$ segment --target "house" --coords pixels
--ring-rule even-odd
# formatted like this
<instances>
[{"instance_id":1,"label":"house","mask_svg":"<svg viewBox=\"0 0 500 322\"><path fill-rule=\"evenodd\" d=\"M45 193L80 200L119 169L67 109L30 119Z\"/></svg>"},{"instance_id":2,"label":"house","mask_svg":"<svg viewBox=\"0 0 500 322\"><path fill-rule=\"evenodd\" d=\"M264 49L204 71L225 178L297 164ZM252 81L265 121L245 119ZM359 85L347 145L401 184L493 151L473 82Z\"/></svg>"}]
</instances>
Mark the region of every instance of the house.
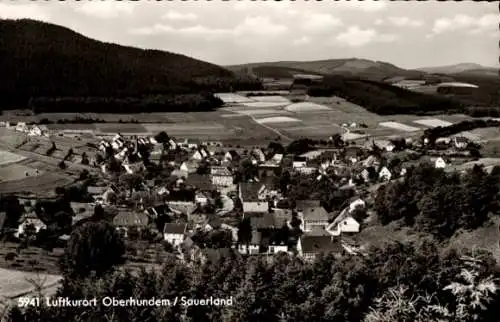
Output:
<instances>
[{"instance_id":1,"label":"house","mask_svg":"<svg viewBox=\"0 0 500 322\"><path fill-rule=\"evenodd\" d=\"M260 183L241 183L239 186L239 197L243 204L243 212L267 212L269 208L267 200L267 190L266 186Z\"/></svg>"},{"instance_id":2,"label":"house","mask_svg":"<svg viewBox=\"0 0 500 322\"><path fill-rule=\"evenodd\" d=\"M307 159L304 157L296 156L293 158L292 165L294 169L296 169L300 168L305 167L307 163Z\"/></svg>"},{"instance_id":3,"label":"house","mask_svg":"<svg viewBox=\"0 0 500 322\"><path fill-rule=\"evenodd\" d=\"M131 174L140 172L144 170L145 169L143 163L141 162L136 162L134 163L122 163L122 167L126 170L127 173Z\"/></svg>"},{"instance_id":4,"label":"house","mask_svg":"<svg viewBox=\"0 0 500 322\"><path fill-rule=\"evenodd\" d=\"M321 156L325 151L326 150L313 150L300 155L300 157L303 157L307 159L305 160L312 160L317 158Z\"/></svg>"},{"instance_id":5,"label":"house","mask_svg":"<svg viewBox=\"0 0 500 322\"><path fill-rule=\"evenodd\" d=\"M317 170L317 168L313 167L309 167L303 166L305 167L300 167L295 169L297 172L305 175L309 175L315 173Z\"/></svg>"},{"instance_id":6,"label":"house","mask_svg":"<svg viewBox=\"0 0 500 322\"><path fill-rule=\"evenodd\" d=\"M320 253L330 253L341 254L344 248L341 243L340 239L333 236L313 236L305 234L300 237L297 244L297 249L298 255L306 261L314 261Z\"/></svg>"},{"instance_id":7,"label":"house","mask_svg":"<svg viewBox=\"0 0 500 322\"><path fill-rule=\"evenodd\" d=\"M210 175L212 183L217 187L228 187L233 185L233 177L231 171L226 167L211 167L210 170Z\"/></svg>"},{"instance_id":8,"label":"house","mask_svg":"<svg viewBox=\"0 0 500 322\"><path fill-rule=\"evenodd\" d=\"M152 218L156 218L160 216L173 214L172 213L172 212L168 205L163 204L152 207L150 207L145 210L145 214Z\"/></svg>"},{"instance_id":9,"label":"house","mask_svg":"<svg viewBox=\"0 0 500 322\"><path fill-rule=\"evenodd\" d=\"M28 213L30 214L23 215L20 219L20 223L17 230L14 234L15 237L19 238L23 237L26 233L26 232L30 230L30 226L33 230L29 233L37 234L42 230L47 228L46 224L41 220L33 213Z\"/></svg>"},{"instance_id":10,"label":"house","mask_svg":"<svg viewBox=\"0 0 500 322\"><path fill-rule=\"evenodd\" d=\"M125 238L127 238L129 230L133 228L140 230L148 226L149 221L149 217L146 213L127 211L119 211L117 215L113 219L113 224L116 228L119 233Z\"/></svg>"},{"instance_id":11,"label":"house","mask_svg":"<svg viewBox=\"0 0 500 322\"><path fill-rule=\"evenodd\" d=\"M123 137L119 134L117 134L112 140L111 145L114 150L118 150L122 148L125 144L125 141Z\"/></svg>"},{"instance_id":12,"label":"house","mask_svg":"<svg viewBox=\"0 0 500 322\"><path fill-rule=\"evenodd\" d=\"M179 169L188 173L188 175L196 172L199 166L199 162L198 162L194 160L189 160L191 161L186 161L182 163Z\"/></svg>"},{"instance_id":13,"label":"house","mask_svg":"<svg viewBox=\"0 0 500 322\"><path fill-rule=\"evenodd\" d=\"M207 205L209 200L209 198L202 192L196 192L195 199L195 203L200 205L203 206Z\"/></svg>"},{"instance_id":14,"label":"house","mask_svg":"<svg viewBox=\"0 0 500 322\"><path fill-rule=\"evenodd\" d=\"M203 147L199 147L191 156L190 159L200 161L208 157L209 156L209 152Z\"/></svg>"},{"instance_id":15,"label":"house","mask_svg":"<svg viewBox=\"0 0 500 322\"><path fill-rule=\"evenodd\" d=\"M27 126L25 122L18 122L15 128L15 131L22 132L27 132L29 131L29 127Z\"/></svg>"},{"instance_id":16,"label":"house","mask_svg":"<svg viewBox=\"0 0 500 322\"><path fill-rule=\"evenodd\" d=\"M254 156L258 163L261 163L266 161L266 157L264 153L261 148L257 148L252 151L252 155Z\"/></svg>"},{"instance_id":17,"label":"house","mask_svg":"<svg viewBox=\"0 0 500 322\"><path fill-rule=\"evenodd\" d=\"M239 243L238 246L238 251L242 254L253 255L257 255L258 253L259 255L262 238L262 233L258 231L254 230L252 230L252 236L250 242L247 244L243 244Z\"/></svg>"},{"instance_id":18,"label":"house","mask_svg":"<svg viewBox=\"0 0 500 322\"><path fill-rule=\"evenodd\" d=\"M189 176L184 180L184 184L190 187L192 187L199 191L204 192L211 192L215 190L216 190L216 188L208 175L194 173L194 174L187 175Z\"/></svg>"},{"instance_id":19,"label":"house","mask_svg":"<svg viewBox=\"0 0 500 322\"><path fill-rule=\"evenodd\" d=\"M182 244L184 240L187 227L187 224L183 223L166 223L164 226L163 232L164 236L164 240L176 247Z\"/></svg>"},{"instance_id":20,"label":"house","mask_svg":"<svg viewBox=\"0 0 500 322\"><path fill-rule=\"evenodd\" d=\"M196 140L186 138L186 139L177 143L178 146L190 149L197 149L199 144L199 142L195 141Z\"/></svg>"},{"instance_id":21,"label":"house","mask_svg":"<svg viewBox=\"0 0 500 322\"><path fill-rule=\"evenodd\" d=\"M283 154L276 154L269 160L267 161L270 163L276 165L280 165L283 159Z\"/></svg>"},{"instance_id":22,"label":"house","mask_svg":"<svg viewBox=\"0 0 500 322\"><path fill-rule=\"evenodd\" d=\"M439 168L442 169L446 167L446 163L442 157L440 157L435 160L435 168Z\"/></svg>"},{"instance_id":23,"label":"house","mask_svg":"<svg viewBox=\"0 0 500 322\"><path fill-rule=\"evenodd\" d=\"M457 149L463 149L467 148L467 147L469 143L467 138L462 136L455 136L453 139L454 144Z\"/></svg>"},{"instance_id":24,"label":"house","mask_svg":"<svg viewBox=\"0 0 500 322\"><path fill-rule=\"evenodd\" d=\"M224 160L227 161L237 161L239 158L240 157L238 153L234 150L229 150L224 156Z\"/></svg>"},{"instance_id":25,"label":"house","mask_svg":"<svg viewBox=\"0 0 500 322\"><path fill-rule=\"evenodd\" d=\"M360 230L360 225L352 216L353 211L360 205L352 207L353 203L351 205L343 210L334 220L332 223L327 226L326 230L330 235L335 236L339 236L343 233L358 233Z\"/></svg>"},{"instance_id":26,"label":"house","mask_svg":"<svg viewBox=\"0 0 500 322\"><path fill-rule=\"evenodd\" d=\"M305 208L298 213L299 217L303 220L304 231L312 230L313 227L318 226L324 229L328 224L328 218L329 220L328 212L321 206L314 207L309 207Z\"/></svg>"},{"instance_id":27,"label":"house","mask_svg":"<svg viewBox=\"0 0 500 322\"><path fill-rule=\"evenodd\" d=\"M43 135L41 128L36 125L34 125L29 131L28 136L42 136L42 133Z\"/></svg>"},{"instance_id":28,"label":"house","mask_svg":"<svg viewBox=\"0 0 500 322\"><path fill-rule=\"evenodd\" d=\"M387 181L391 180L392 175L390 171L387 167L384 166L380 171L379 174L379 179L383 181Z\"/></svg>"}]
</instances>

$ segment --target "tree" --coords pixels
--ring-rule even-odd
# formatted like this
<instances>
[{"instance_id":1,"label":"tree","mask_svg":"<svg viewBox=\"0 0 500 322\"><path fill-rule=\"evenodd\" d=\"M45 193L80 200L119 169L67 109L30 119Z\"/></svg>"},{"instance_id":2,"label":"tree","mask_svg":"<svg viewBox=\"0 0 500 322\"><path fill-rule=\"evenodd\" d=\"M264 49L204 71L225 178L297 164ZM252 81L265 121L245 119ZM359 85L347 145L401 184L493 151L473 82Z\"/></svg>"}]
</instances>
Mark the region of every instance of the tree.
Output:
<instances>
[{"instance_id":1,"label":"tree","mask_svg":"<svg viewBox=\"0 0 500 322\"><path fill-rule=\"evenodd\" d=\"M169 142L170 138L166 132L164 131L162 131L157 134L156 134L154 138L158 143L165 144Z\"/></svg>"},{"instance_id":2,"label":"tree","mask_svg":"<svg viewBox=\"0 0 500 322\"><path fill-rule=\"evenodd\" d=\"M76 278L89 276L93 271L98 277L111 270L114 266L123 262L123 256L125 252L125 246L123 241L113 225L103 221L97 222L88 222L79 227L72 232L66 248L64 254L61 259L61 267L63 272L68 276Z\"/></svg>"},{"instance_id":3,"label":"tree","mask_svg":"<svg viewBox=\"0 0 500 322\"><path fill-rule=\"evenodd\" d=\"M90 174L88 170L86 169L85 169L81 171L79 176L79 180L87 180L89 178Z\"/></svg>"},{"instance_id":4,"label":"tree","mask_svg":"<svg viewBox=\"0 0 500 322\"><path fill-rule=\"evenodd\" d=\"M67 166L63 160L61 161L60 161L58 165L61 170L63 170L67 168Z\"/></svg>"},{"instance_id":5,"label":"tree","mask_svg":"<svg viewBox=\"0 0 500 322\"><path fill-rule=\"evenodd\" d=\"M84 151L81 156L82 160L81 159L81 164L85 165L89 165L90 161L89 163L89 159L88 156Z\"/></svg>"},{"instance_id":6,"label":"tree","mask_svg":"<svg viewBox=\"0 0 500 322\"><path fill-rule=\"evenodd\" d=\"M240 223L238 227L238 240L239 244L245 245L249 244L252 238L252 228L250 220L247 216Z\"/></svg>"}]
</instances>

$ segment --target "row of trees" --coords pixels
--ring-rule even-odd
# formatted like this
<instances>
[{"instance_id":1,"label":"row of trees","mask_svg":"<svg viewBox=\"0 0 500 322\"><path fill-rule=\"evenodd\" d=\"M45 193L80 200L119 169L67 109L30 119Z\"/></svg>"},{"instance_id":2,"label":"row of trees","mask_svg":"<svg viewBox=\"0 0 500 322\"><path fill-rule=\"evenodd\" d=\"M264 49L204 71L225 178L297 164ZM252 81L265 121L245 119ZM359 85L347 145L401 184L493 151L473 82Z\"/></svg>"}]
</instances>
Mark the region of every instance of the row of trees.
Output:
<instances>
[{"instance_id":1,"label":"row of trees","mask_svg":"<svg viewBox=\"0 0 500 322\"><path fill-rule=\"evenodd\" d=\"M435 140L440 137L446 137L466 131L470 131L478 128L495 127L500 126L500 121L490 119L486 120L481 119L477 120L467 120L447 126L442 127L442 126L431 128L425 130L423 136L424 138L428 138L431 143L436 141Z\"/></svg>"},{"instance_id":2,"label":"row of trees","mask_svg":"<svg viewBox=\"0 0 500 322\"><path fill-rule=\"evenodd\" d=\"M321 256L311 265L293 256L282 254L269 261L257 257L244 258L233 252L220 252L220 256L210 257L204 265L187 265L175 257L165 257L162 270L134 272L115 268L123 262L124 246L114 228L107 223L87 223L72 234L62 264L65 276L57 295L71 299L98 298L98 304L94 307L29 307L23 310L16 307L9 311L10 321L93 321L101 320L116 321L344 321L385 322L408 321L494 321L500 313L500 296L498 292L500 269L490 253L449 250L442 253L435 240L429 237L416 242L392 242L380 247L371 247L365 256L354 256L345 254ZM194 299L219 298L225 299L232 298L232 305L185 306L180 300L176 306L119 306L105 307L99 300L107 296L124 299L173 299L177 296Z\"/></svg>"},{"instance_id":3,"label":"row of trees","mask_svg":"<svg viewBox=\"0 0 500 322\"><path fill-rule=\"evenodd\" d=\"M393 114L424 114L441 112L442 113L450 113L454 111L462 111L463 107L460 102L446 97L415 92L393 86L389 84L375 81L352 78L339 75L325 76L322 84L309 87L308 91L308 95L313 96L339 96L351 102L364 107L368 110L375 113L384 115Z\"/></svg>"}]
</instances>

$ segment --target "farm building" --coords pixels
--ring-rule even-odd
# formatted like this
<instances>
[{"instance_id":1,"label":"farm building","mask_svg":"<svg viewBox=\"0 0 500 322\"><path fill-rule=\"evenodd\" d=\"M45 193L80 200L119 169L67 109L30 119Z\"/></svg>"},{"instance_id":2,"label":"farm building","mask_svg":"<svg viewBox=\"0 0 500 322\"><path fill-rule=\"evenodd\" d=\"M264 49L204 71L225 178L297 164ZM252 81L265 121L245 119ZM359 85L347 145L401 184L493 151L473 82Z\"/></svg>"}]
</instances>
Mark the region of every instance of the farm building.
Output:
<instances>
[{"instance_id":1,"label":"farm building","mask_svg":"<svg viewBox=\"0 0 500 322\"><path fill-rule=\"evenodd\" d=\"M186 230L187 226L186 224L176 223L166 223L164 227L163 233L164 235L164 240L168 242L174 246L179 246L184 240Z\"/></svg>"}]
</instances>

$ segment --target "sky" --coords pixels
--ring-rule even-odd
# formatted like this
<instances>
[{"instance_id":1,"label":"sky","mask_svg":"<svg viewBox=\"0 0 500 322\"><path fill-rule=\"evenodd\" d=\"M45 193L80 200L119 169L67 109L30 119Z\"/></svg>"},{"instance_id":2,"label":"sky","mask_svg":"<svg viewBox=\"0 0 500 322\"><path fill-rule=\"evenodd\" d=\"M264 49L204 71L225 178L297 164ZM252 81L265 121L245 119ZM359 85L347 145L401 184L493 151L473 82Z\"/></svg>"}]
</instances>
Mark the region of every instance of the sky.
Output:
<instances>
[{"instance_id":1,"label":"sky","mask_svg":"<svg viewBox=\"0 0 500 322\"><path fill-rule=\"evenodd\" d=\"M349 1L249 1L151 1L134 2L104 1L59 2L55 1L33 2L22 1L0 2L0 18L9 19L31 18L65 26L93 39L136 47L165 50L186 55L221 65L229 65L253 62L296 60L313 60L343 58L362 58L388 62L404 68L412 68L447 65L465 62L477 63L487 66L498 66L500 32L498 28L500 20L498 3L465 1L461 2L448 1L444 2L428 1L423 2Z\"/></svg>"}]
</instances>

